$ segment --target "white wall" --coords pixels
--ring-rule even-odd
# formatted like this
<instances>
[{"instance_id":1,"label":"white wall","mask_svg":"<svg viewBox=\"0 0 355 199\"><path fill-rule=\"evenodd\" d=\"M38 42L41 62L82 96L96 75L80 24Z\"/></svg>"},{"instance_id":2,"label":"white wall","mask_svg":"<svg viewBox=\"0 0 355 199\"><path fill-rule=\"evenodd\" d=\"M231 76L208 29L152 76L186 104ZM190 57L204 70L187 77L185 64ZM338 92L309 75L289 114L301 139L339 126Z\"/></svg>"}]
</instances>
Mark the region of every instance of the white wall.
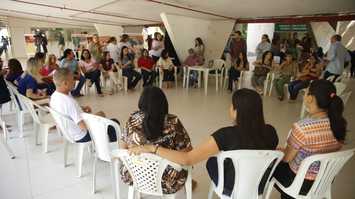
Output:
<instances>
[{"instance_id":1,"label":"white wall","mask_svg":"<svg viewBox=\"0 0 355 199\"><path fill-rule=\"evenodd\" d=\"M261 42L261 38L263 34L267 34L269 37L271 42L272 39L275 27L275 24L273 23L249 23L247 29L247 51L249 56L255 56L255 52L257 45Z\"/></svg>"},{"instance_id":2,"label":"white wall","mask_svg":"<svg viewBox=\"0 0 355 199\"><path fill-rule=\"evenodd\" d=\"M207 20L196 18L174 15L165 13L161 13L161 17L176 51L179 58L181 62L187 57L189 48L193 48L195 44L194 42L195 38L200 37L203 41L205 45L205 56L206 60L218 58L222 55L224 47L231 32L235 21L230 20L220 21Z\"/></svg>"},{"instance_id":3,"label":"white wall","mask_svg":"<svg viewBox=\"0 0 355 199\"><path fill-rule=\"evenodd\" d=\"M115 36L118 41L119 39L122 34L124 30L123 27L119 26L106 25L102 24L94 24L95 27L97 31L99 36Z\"/></svg>"}]
</instances>

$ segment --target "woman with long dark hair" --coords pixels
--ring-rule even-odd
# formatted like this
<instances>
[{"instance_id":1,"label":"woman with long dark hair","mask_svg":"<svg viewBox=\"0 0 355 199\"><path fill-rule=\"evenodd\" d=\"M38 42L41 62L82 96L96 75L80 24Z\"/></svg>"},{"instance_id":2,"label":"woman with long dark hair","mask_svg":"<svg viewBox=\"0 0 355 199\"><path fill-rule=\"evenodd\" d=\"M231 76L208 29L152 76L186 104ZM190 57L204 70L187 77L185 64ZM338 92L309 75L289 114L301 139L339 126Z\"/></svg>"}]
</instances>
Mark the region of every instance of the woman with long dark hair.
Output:
<instances>
[{"instance_id":1,"label":"woman with long dark hair","mask_svg":"<svg viewBox=\"0 0 355 199\"><path fill-rule=\"evenodd\" d=\"M122 70L122 75L127 77L128 81L128 89L134 89L137 84L141 78L141 74L135 70L134 69L133 57L129 54L129 49L127 46L123 46L121 49L119 64L119 65Z\"/></svg>"},{"instance_id":2,"label":"woman with long dark hair","mask_svg":"<svg viewBox=\"0 0 355 199\"><path fill-rule=\"evenodd\" d=\"M319 78L321 74L321 71L323 66L322 65L317 58L317 56L314 52L308 59L306 64L303 68L300 73L297 74L297 79L291 82L290 81L288 88L290 96L290 101L296 100L300 90L307 88L312 80L315 80Z\"/></svg>"},{"instance_id":3,"label":"woman with long dark hair","mask_svg":"<svg viewBox=\"0 0 355 199\"><path fill-rule=\"evenodd\" d=\"M255 66L254 73L251 80L253 86L259 94L263 94L264 83L267 77L267 75L272 69L276 67L276 65L273 59L273 55L271 51L267 51L263 53L262 58L261 60L256 60L254 63Z\"/></svg>"},{"instance_id":4,"label":"woman with long dark hair","mask_svg":"<svg viewBox=\"0 0 355 199\"><path fill-rule=\"evenodd\" d=\"M14 82L18 77L22 75L23 71L23 69L21 63L15 58L13 58L8 60L8 71L6 75L6 80L11 82L14 83Z\"/></svg>"},{"instance_id":5,"label":"woman with long dark hair","mask_svg":"<svg viewBox=\"0 0 355 199\"><path fill-rule=\"evenodd\" d=\"M130 149L131 153L137 154L144 153L154 153L164 158L183 165L193 165L204 160L208 159L207 168L209 175L214 183L218 185L218 172L217 161L215 157L209 158L223 151L244 149L267 150L274 150L278 144L278 137L276 131L272 126L265 123L263 111L262 98L254 91L246 88L235 91L232 98L232 103L229 110L230 116L234 121L233 125L219 129L210 136L209 136L207 140L197 147L188 152L176 151L163 146L148 144L147 145L134 147ZM234 185L234 181L235 175L233 163L230 161L226 161L225 166L224 193L226 195L231 195ZM263 179L259 190L263 190L266 179Z\"/></svg>"},{"instance_id":6,"label":"woman with long dark hair","mask_svg":"<svg viewBox=\"0 0 355 199\"><path fill-rule=\"evenodd\" d=\"M233 89L233 84L235 84L235 82L239 80L240 75L241 71L245 71L249 70L249 63L246 56L245 52L240 52L236 60L236 64L231 67L228 72L229 81L228 86L228 90L232 91Z\"/></svg>"},{"instance_id":7,"label":"woman with long dark hair","mask_svg":"<svg viewBox=\"0 0 355 199\"><path fill-rule=\"evenodd\" d=\"M199 37L198 36L195 40L195 44L194 51L197 55L201 57L202 61L204 58L205 46L201 38Z\"/></svg>"},{"instance_id":8,"label":"woman with long dark hair","mask_svg":"<svg viewBox=\"0 0 355 199\"><path fill-rule=\"evenodd\" d=\"M98 96L102 97L104 96L102 90L101 91L100 79L101 73L99 69L99 65L95 59L91 57L91 54L89 50L88 49L84 49L81 54L81 60L79 61L79 65L84 74L86 79L90 80L89 85L90 88L94 83L96 88Z\"/></svg>"},{"instance_id":9,"label":"woman with long dark hair","mask_svg":"<svg viewBox=\"0 0 355 199\"><path fill-rule=\"evenodd\" d=\"M263 34L261 40L262 41L258 44L255 53L256 51L256 60L260 60L265 52L271 50L271 45L269 37L267 34Z\"/></svg>"},{"instance_id":10,"label":"woman with long dark hair","mask_svg":"<svg viewBox=\"0 0 355 199\"><path fill-rule=\"evenodd\" d=\"M294 179L303 160L306 158L315 154L327 153L340 150L344 143L346 135L347 123L343 116L344 106L343 102L339 96L337 96L335 87L330 81L324 80L314 80L310 85L303 99L310 116L310 117L299 121L293 124L290 134L287 140L287 147L283 150L285 154L283 161L278 166L275 171L274 176L282 185L286 187L290 186ZM319 162L315 162L310 167L307 173L300 192L301 195L306 195L310 190L320 168ZM283 192L281 198L293 198L285 194Z\"/></svg>"},{"instance_id":11,"label":"woman with long dark hair","mask_svg":"<svg viewBox=\"0 0 355 199\"><path fill-rule=\"evenodd\" d=\"M142 146L146 144L152 144L156 146L159 146L173 150L184 151L189 151L192 149L190 139L186 131L178 117L172 114L169 114L169 106L165 95L162 90L156 87L146 87L143 91L139 100L139 104L138 105L139 111L132 113L125 126L121 136L120 147L123 148L127 148L132 145L137 145ZM174 193L181 189L184 185L187 177L187 170L178 171L172 168L169 168L164 171L162 183L163 191L166 194ZM121 172L123 181L126 183L132 184L132 180L126 168L122 167Z\"/></svg>"}]
</instances>

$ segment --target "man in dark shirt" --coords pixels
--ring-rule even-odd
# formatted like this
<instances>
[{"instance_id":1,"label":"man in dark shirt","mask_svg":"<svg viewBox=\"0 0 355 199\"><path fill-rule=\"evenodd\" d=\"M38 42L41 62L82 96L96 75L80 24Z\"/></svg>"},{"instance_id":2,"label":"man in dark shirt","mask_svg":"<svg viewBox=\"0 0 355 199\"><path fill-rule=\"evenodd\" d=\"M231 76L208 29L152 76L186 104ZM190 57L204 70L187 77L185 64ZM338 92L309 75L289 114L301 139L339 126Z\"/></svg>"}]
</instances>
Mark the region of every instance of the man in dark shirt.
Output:
<instances>
[{"instance_id":1,"label":"man in dark shirt","mask_svg":"<svg viewBox=\"0 0 355 199\"><path fill-rule=\"evenodd\" d=\"M236 60L240 53L241 51L245 56L247 51L247 46L246 41L242 38L241 33L240 31L236 31L231 41L230 45L230 49L231 61L233 65L235 64Z\"/></svg>"}]
</instances>

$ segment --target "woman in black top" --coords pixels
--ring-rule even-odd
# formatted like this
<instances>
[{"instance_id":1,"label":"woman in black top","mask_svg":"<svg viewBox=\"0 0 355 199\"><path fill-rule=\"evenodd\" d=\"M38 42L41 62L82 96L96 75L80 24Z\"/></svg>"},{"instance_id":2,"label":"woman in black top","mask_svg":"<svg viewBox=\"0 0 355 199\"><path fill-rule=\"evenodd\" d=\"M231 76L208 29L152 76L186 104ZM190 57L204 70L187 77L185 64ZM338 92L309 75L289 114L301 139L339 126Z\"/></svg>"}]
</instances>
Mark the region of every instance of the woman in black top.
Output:
<instances>
[{"instance_id":1,"label":"woman in black top","mask_svg":"<svg viewBox=\"0 0 355 199\"><path fill-rule=\"evenodd\" d=\"M0 107L1 107L3 103L4 104L10 101L11 100L9 91L6 84L4 78L5 73L6 75L6 71L2 69L3 65L3 62L0 57Z\"/></svg>"},{"instance_id":2,"label":"woman in black top","mask_svg":"<svg viewBox=\"0 0 355 199\"><path fill-rule=\"evenodd\" d=\"M215 183L218 184L217 162L215 158L210 158L212 156L216 155L221 151L237 150L241 149L268 150L275 150L278 144L278 137L275 129L271 125L265 124L261 97L255 91L243 88L233 93L232 104L230 107L230 115L236 123L233 126L225 127L218 130L211 135L205 142L188 152L184 152L171 150L157 146L151 145L138 146L130 149L131 152L135 154L146 153L154 153L164 158L183 165L192 165L209 158L207 166L210 176ZM233 189L234 175L234 170L232 162L225 164L225 180L224 195L230 195Z\"/></svg>"}]
</instances>

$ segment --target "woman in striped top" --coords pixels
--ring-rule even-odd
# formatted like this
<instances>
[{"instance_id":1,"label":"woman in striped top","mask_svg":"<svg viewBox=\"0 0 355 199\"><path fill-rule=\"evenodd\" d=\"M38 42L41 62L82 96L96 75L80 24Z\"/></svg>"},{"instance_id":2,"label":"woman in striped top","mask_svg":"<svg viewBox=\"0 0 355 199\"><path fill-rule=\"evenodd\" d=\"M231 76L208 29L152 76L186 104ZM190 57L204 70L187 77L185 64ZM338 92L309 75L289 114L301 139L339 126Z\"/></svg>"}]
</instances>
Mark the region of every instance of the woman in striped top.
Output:
<instances>
[{"instance_id":1,"label":"woman in striped top","mask_svg":"<svg viewBox=\"0 0 355 199\"><path fill-rule=\"evenodd\" d=\"M336 88L330 81L324 80L316 80L311 83L305 96L304 97L304 101L310 114L310 117L294 123L287 141L287 147L283 150L285 154L284 158L275 171L274 176L283 186L287 187L291 185L303 160L312 155L332 152L340 150L344 143L347 123L343 116L344 105L340 97L336 95ZM310 167L306 175L301 189L300 194L305 195L308 193L316 177L320 167L319 162L315 162ZM293 198L281 192L281 198Z\"/></svg>"}]
</instances>

